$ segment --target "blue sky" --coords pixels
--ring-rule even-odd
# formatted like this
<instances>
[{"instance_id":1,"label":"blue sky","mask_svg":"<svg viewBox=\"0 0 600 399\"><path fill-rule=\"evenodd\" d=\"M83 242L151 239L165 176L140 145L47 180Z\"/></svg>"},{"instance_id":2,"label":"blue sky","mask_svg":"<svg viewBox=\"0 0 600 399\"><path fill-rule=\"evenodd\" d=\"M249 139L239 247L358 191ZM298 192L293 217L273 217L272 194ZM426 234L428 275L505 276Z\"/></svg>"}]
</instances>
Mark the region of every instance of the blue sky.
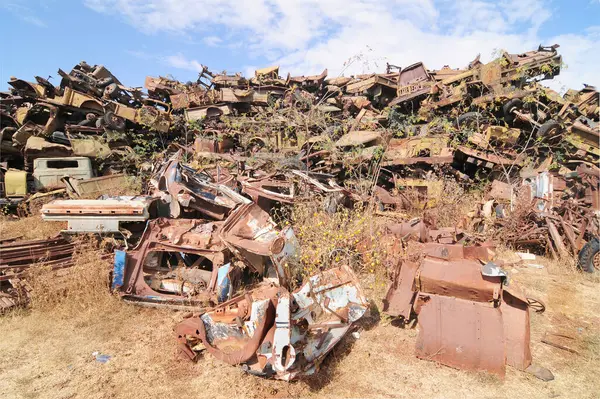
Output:
<instances>
[{"instance_id":1,"label":"blue sky","mask_svg":"<svg viewBox=\"0 0 600 399\"><path fill-rule=\"evenodd\" d=\"M490 59L495 49L503 48L511 52L525 51L541 44L561 44L560 51L568 67L551 86L556 89L579 88L582 83L600 85L597 69L600 64L600 0L386 0L246 0L0 0L0 34L4 41L4 50L0 62L0 90L7 90L6 80L12 75L31 81L34 75L51 76L58 82L56 69L68 70L81 60L107 66L125 85L142 87L145 75L171 75L183 81L195 79L200 63L215 71L251 73L255 68L275 64L281 65L282 75L290 71L294 75L319 73L327 66L331 75L382 71L386 62L404 66L423 60L429 68L439 68L446 64L456 68L464 66L480 52L484 61Z\"/></svg>"}]
</instances>

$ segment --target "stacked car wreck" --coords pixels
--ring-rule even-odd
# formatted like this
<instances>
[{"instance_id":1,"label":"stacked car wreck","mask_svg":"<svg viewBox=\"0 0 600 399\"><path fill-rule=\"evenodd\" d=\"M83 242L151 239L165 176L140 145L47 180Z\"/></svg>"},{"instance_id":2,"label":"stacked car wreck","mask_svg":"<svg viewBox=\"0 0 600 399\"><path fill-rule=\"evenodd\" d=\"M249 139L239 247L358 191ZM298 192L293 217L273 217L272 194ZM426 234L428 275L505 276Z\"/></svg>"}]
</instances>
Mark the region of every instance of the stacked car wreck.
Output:
<instances>
[{"instance_id":1,"label":"stacked car wreck","mask_svg":"<svg viewBox=\"0 0 600 399\"><path fill-rule=\"evenodd\" d=\"M105 66L80 63L67 73L59 69L60 84L35 76L35 83L11 77L11 93L1 93L2 203L20 214L40 212L44 220L69 222L63 237L37 242L2 242L0 254L3 309L26 302L27 293L20 283L31 263L49 263L57 268L71 266L75 233L108 234L121 240L116 250L110 288L126 301L140 305L192 311L174 330L181 356L195 360L204 352L255 375L290 380L315 373L324 358L359 322L370 306L356 271L347 264L324 263L317 273L302 274L301 243L282 211L302 202L318 202L326 214L353 207L404 221L399 224L389 222L386 237L398 249L418 240L418 251L400 257L400 249L387 256L389 288L383 311L406 322L419 321L416 356L461 369L482 370L504 376L506 365L527 371L532 363L529 341L529 312L534 302L509 280L484 236L514 247L554 256L578 256L581 268L589 273L600 267L599 217L600 213L600 111L598 90L589 86L560 95L539 83L559 74L563 62L555 45L519 54L505 53L485 64L478 57L462 69L429 70L421 61L403 68L388 64L385 73L330 77L327 70L312 76L281 76L277 66L260 69L248 79L240 74L214 73L204 66L195 82L183 83L167 77L146 77L145 90L125 86ZM449 178L463 187L485 186L485 200L466 216L461 226L436 226L427 219L406 221L402 211L435 208ZM132 193L119 193L134 180L140 183Z\"/></svg>"}]
</instances>

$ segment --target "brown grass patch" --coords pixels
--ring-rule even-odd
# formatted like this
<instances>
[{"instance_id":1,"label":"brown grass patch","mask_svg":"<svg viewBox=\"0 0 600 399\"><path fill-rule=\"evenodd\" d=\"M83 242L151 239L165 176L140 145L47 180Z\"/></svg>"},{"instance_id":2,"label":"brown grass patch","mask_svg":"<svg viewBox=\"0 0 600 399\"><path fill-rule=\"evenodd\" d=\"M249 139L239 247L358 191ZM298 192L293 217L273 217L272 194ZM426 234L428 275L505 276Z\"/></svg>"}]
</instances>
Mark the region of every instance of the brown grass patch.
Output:
<instances>
[{"instance_id":1,"label":"brown grass patch","mask_svg":"<svg viewBox=\"0 0 600 399\"><path fill-rule=\"evenodd\" d=\"M136 176L126 176L124 184L106 189L105 189L100 193L95 193L91 195L79 197L82 199L96 199L99 195L116 196L134 196L142 194L142 179Z\"/></svg>"},{"instance_id":2,"label":"brown grass patch","mask_svg":"<svg viewBox=\"0 0 600 399\"><path fill-rule=\"evenodd\" d=\"M22 240L44 239L56 236L59 232L67 227L67 222L57 222L43 221L41 216L39 215L23 218L16 218L2 215L0 218L0 238L5 239L16 237L21 237Z\"/></svg>"},{"instance_id":3,"label":"brown grass patch","mask_svg":"<svg viewBox=\"0 0 600 399\"><path fill-rule=\"evenodd\" d=\"M31 306L33 310L42 312L51 311L58 313L68 313L86 311L91 309L95 311L113 305L116 299L109 296L109 273L111 269L111 258L102 259L106 254L97 249L91 248L90 243L80 240L77 250L73 257L74 266L53 271L42 263L32 267L27 279L31 288Z\"/></svg>"}]
</instances>

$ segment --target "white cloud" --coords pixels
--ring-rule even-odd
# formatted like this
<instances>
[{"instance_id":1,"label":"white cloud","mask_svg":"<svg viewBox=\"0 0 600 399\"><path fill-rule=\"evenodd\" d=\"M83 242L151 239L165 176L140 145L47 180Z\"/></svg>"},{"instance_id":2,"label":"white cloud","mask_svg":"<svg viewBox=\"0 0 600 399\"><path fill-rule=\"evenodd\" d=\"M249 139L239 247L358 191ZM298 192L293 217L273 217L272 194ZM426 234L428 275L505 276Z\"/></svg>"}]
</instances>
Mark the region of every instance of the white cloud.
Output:
<instances>
[{"instance_id":1,"label":"white cloud","mask_svg":"<svg viewBox=\"0 0 600 399\"><path fill-rule=\"evenodd\" d=\"M429 68L439 68L447 64L455 68L465 66L480 52L484 61L490 60L493 50L501 48L514 52L521 52L536 48L539 43L547 45L560 43L564 61L570 66L552 86L563 85L578 87L585 81L590 84L599 83L595 72L600 52L597 29L552 38L540 37L538 29L552 17L548 4L542 0L370 0L196 0L85 0L87 5L98 12L120 14L129 24L146 33L167 32L182 34L203 34L206 45L229 47L241 44L250 56L262 56L272 63L280 64L283 72L289 71L293 74L319 73L325 68L329 68L330 74L381 71L387 62L403 66L422 60ZM167 57L167 62L174 67L197 71L200 64L194 60L189 60L182 54ZM217 37L219 31L228 33ZM348 67L343 65L353 59Z\"/></svg>"},{"instance_id":2,"label":"white cloud","mask_svg":"<svg viewBox=\"0 0 600 399\"><path fill-rule=\"evenodd\" d=\"M203 38L203 42L207 45L213 47L215 47L222 43L223 41L224 40L217 36L207 36Z\"/></svg>"},{"instance_id":3,"label":"white cloud","mask_svg":"<svg viewBox=\"0 0 600 399\"><path fill-rule=\"evenodd\" d=\"M580 89L584 83L596 86L600 86L600 81L598 73L598 65L600 65L600 26L587 28L585 35L570 34L560 35L552 39L552 40L561 45L559 50L567 67L562 70L560 75L553 80L552 88L571 88Z\"/></svg>"},{"instance_id":4,"label":"white cloud","mask_svg":"<svg viewBox=\"0 0 600 399\"><path fill-rule=\"evenodd\" d=\"M166 64L167 64L175 68L187 70L195 72L200 72L202 69L202 65L196 60L192 60L188 59L180 53L174 55L166 56L164 60Z\"/></svg>"}]
</instances>

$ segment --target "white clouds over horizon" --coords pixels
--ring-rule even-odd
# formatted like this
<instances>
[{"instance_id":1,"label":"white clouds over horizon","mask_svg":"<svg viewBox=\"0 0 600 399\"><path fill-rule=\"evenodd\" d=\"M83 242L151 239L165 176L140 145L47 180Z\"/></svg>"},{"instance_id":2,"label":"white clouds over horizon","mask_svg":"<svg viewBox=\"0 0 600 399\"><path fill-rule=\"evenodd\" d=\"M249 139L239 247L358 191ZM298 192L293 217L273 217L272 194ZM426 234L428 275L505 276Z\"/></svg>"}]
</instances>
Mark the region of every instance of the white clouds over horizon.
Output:
<instances>
[{"instance_id":1,"label":"white clouds over horizon","mask_svg":"<svg viewBox=\"0 0 600 399\"><path fill-rule=\"evenodd\" d=\"M337 0L249 0L241 2L232 0L86 0L84 4L98 12L116 14L140 31L150 34L162 32L200 36L205 44L212 47L242 45L251 57L263 57L270 63L279 64L282 70L294 74L314 74L328 67L330 75L382 71L387 61L404 67L420 60L433 70L447 64L454 68L464 67L480 52L484 61L489 60L494 50L502 48L514 53L535 49L538 44L550 45L556 43L561 45L560 51L569 67L551 84L555 89L564 86L580 88L582 83L600 84L596 71L600 61L600 27L549 37L540 37L540 27L552 20L551 10L543 0L505 0L495 1L473 0ZM175 68L192 70L201 64L179 53L166 57L166 62ZM215 35L219 31L229 32L226 36Z\"/></svg>"}]
</instances>

